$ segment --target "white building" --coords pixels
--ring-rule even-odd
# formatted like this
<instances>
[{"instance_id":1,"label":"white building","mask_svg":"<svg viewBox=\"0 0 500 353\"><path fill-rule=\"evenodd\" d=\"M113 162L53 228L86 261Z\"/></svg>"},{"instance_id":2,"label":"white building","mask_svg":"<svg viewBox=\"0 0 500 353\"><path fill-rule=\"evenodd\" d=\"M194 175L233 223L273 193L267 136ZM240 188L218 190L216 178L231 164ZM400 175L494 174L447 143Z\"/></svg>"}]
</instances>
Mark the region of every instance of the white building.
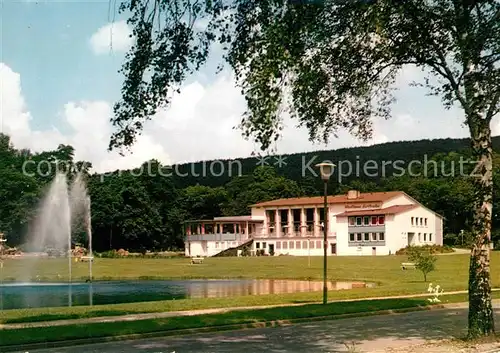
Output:
<instances>
[{"instance_id":1,"label":"white building","mask_svg":"<svg viewBox=\"0 0 500 353\"><path fill-rule=\"evenodd\" d=\"M352 190L344 195L328 196L327 201L328 224L327 247L329 255L385 255L392 254L408 245L443 244L443 217L430 210L405 193L400 191L367 193ZM264 250L264 254L306 256L323 256L323 245L324 197L304 197L273 200L251 205L251 216L221 217L210 220L187 221L185 246L186 256L213 256L221 251L247 243L253 253Z\"/></svg>"}]
</instances>

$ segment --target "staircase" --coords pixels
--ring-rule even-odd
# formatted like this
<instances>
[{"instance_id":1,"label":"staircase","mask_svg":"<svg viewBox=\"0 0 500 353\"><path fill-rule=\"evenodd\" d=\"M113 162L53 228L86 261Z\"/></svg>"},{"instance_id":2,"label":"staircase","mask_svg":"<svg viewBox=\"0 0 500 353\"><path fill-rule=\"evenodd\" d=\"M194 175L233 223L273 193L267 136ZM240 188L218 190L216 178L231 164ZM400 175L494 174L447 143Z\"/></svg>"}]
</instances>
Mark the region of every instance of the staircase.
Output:
<instances>
[{"instance_id":1,"label":"staircase","mask_svg":"<svg viewBox=\"0 0 500 353\"><path fill-rule=\"evenodd\" d=\"M232 256L236 257L238 252L238 250L243 250L244 247L249 247L250 249L252 245L254 240L253 239L249 239L249 240L235 247L229 248L222 251L212 256L213 257L225 257Z\"/></svg>"}]
</instances>

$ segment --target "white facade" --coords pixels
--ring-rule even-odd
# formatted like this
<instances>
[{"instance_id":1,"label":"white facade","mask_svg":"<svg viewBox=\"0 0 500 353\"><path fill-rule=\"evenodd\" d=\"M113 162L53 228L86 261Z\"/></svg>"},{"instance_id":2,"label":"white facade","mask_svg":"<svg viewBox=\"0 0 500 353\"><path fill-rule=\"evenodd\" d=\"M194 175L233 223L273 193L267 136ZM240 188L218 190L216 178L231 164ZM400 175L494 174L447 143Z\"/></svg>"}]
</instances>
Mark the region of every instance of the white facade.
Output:
<instances>
[{"instance_id":1,"label":"white facade","mask_svg":"<svg viewBox=\"0 0 500 353\"><path fill-rule=\"evenodd\" d=\"M356 191L350 191L347 195L328 196L328 215L327 254L331 256L340 255L356 256L361 255L389 255L408 245L443 244L443 218L425 207L403 192L386 192L362 194ZM323 197L299 198L275 200L252 205L252 215L245 220L253 222L251 227L246 227L247 232L229 244L221 238L217 240L206 236L206 241L201 237L186 236L186 256L212 256L228 247L234 247L252 240L252 253L262 252L266 254L304 256L323 256Z\"/></svg>"}]
</instances>

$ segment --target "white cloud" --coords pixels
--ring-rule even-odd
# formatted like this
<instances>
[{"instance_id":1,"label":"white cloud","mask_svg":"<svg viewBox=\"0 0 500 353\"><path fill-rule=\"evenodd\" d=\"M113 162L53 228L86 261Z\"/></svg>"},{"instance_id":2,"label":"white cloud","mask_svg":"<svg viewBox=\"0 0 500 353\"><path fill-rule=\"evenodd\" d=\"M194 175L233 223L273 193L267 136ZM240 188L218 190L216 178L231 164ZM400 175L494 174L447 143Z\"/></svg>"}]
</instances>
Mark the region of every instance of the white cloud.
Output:
<instances>
[{"instance_id":1,"label":"white cloud","mask_svg":"<svg viewBox=\"0 0 500 353\"><path fill-rule=\"evenodd\" d=\"M111 104L104 101L94 101L68 102L63 108L61 114L62 123L67 124L70 128L69 134L63 134L56 128L40 131L32 130L30 123L31 115L26 106L21 90L21 84L20 75L4 64L0 62L0 116L2 132L11 136L12 141L17 148L29 148L35 151L54 149L60 144L71 144L75 149L75 159L93 162L94 171L106 171L136 167L148 160L155 158L166 164L171 164L170 157L161 145L148 135L141 136L132 149L132 154L125 156L121 156L117 153L108 153L107 148L112 129L109 122L112 112Z\"/></svg>"},{"instance_id":2,"label":"white cloud","mask_svg":"<svg viewBox=\"0 0 500 353\"><path fill-rule=\"evenodd\" d=\"M123 20L118 22L109 23L98 29L90 38L90 45L93 51L96 55L100 55L112 52L126 52L132 45L134 41L131 30L125 21Z\"/></svg>"}]
</instances>

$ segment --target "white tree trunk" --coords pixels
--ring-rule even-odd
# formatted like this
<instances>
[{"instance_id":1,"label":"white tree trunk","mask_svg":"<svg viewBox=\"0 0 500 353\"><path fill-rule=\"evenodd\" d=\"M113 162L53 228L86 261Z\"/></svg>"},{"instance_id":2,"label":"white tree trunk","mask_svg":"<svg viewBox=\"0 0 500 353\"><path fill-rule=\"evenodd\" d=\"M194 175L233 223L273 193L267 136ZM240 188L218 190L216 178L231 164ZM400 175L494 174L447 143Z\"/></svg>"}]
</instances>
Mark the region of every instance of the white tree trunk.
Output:
<instances>
[{"instance_id":1,"label":"white tree trunk","mask_svg":"<svg viewBox=\"0 0 500 353\"><path fill-rule=\"evenodd\" d=\"M473 338L494 334L494 315L492 305L490 274L490 250L489 246L491 237L492 204L493 190L491 131L487 120L476 117L469 120L469 126L471 131L472 147L478 163L474 173L475 189L476 195L474 209L473 233L475 238L471 251L469 274L469 300L468 333L469 338Z\"/></svg>"}]
</instances>

